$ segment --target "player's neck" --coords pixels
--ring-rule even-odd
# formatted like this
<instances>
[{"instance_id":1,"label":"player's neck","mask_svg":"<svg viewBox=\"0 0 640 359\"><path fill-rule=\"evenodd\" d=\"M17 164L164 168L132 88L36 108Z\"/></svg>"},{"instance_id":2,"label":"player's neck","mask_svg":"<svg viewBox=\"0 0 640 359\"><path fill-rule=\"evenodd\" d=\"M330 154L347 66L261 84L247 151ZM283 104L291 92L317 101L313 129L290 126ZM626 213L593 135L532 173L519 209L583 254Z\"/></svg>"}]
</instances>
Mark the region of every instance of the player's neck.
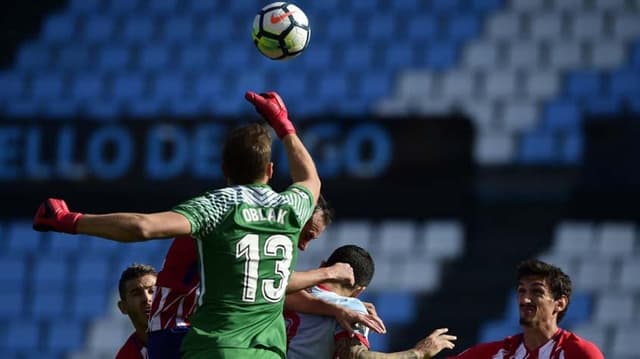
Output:
<instances>
[{"instance_id":1,"label":"player's neck","mask_svg":"<svg viewBox=\"0 0 640 359\"><path fill-rule=\"evenodd\" d=\"M147 332L147 328L137 328L136 326L135 330L136 336L146 347L148 338Z\"/></svg>"},{"instance_id":2,"label":"player's neck","mask_svg":"<svg viewBox=\"0 0 640 359\"><path fill-rule=\"evenodd\" d=\"M541 323L535 327L523 327L524 339L525 346L530 350L534 350L540 347L546 343L556 334L558 330L558 325L554 322L549 322L545 323Z\"/></svg>"}]
</instances>

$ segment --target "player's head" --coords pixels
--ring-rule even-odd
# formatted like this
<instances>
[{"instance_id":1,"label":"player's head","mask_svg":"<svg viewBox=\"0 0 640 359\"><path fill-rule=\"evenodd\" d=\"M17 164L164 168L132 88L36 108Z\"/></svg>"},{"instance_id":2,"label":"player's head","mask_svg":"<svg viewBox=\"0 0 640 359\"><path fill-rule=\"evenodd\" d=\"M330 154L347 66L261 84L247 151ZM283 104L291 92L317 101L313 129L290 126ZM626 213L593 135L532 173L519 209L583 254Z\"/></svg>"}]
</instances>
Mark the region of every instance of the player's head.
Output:
<instances>
[{"instance_id":1,"label":"player's head","mask_svg":"<svg viewBox=\"0 0 640 359\"><path fill-rule=\"evenodd\" d=\"M323 266L330 266L339 263L344 263L348 264L352 267L354 276L354 285L350 287L343 284L343 287L348 287L350 290L352 297L355 297L365 290L371 281L375 270L373 259L371 255L364 249L355 245L347 245L337 248L323 264Z\"/></svg>"},{"instance_id":2,"label":"player's head","mask_svg":"<svg viewBox=\"0 0 640 359\"><path fill-rule=\"evenodd\" d=\"M563 318L569 305L572 289L572 284L570 278L559 268L544 262L534 259L529 259L520 263L517 268L517 287L520 315L520 324L529 327L536 327L540 323L552 321L556 324Z\"/></svg>"},{"instance_id":3,"label":"player's head","mask_svg":"<svg viewBox=\"0 0 640 359\"><path fill-rule=\"evenodd\" d=\"M118 286L120 298L118 303L118 307L122 313L128 315L135 328L146 330L148 318L151 309L152 297L157 276L157 273L151 265L133 264L124 270L121 275Z\"/></svg>"},{"instance_id":4,"label":"player's head","mask_svg":"<svg viewBox=\"0 0 640 359\"><path fill-rule=\"evenodd\" d=\"M225 176L230 184L241 185L256 183L266 183L271 177L273 173L273 164L271 161L271 152L272 138L267 128L259 124L255 123L233 129L227 136L223 149L222 168Z\"/></svg>"},{"instance_id":5,"label":"player's head","mask_svg":"<svg viewBox=\"0 0 640 359\"><path fill-rule=\"evenodd\" d=\"M319 237L320 235L332 221L333 217L333 210L324 197L320 194L312 216L307 222L301 231L300 237L298 243L298 248L303 251L307 248L311 241Z\"/></svg>"}]
</instances>

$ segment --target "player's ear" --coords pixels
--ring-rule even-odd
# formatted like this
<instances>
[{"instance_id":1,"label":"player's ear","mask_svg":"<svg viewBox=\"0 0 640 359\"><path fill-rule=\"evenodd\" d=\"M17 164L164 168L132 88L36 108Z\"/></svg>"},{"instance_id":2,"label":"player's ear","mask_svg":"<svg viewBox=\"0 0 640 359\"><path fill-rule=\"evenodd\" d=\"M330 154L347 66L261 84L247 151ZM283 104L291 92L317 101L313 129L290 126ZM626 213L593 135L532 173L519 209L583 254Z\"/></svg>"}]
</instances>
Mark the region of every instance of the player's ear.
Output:
<instances>
[{"instance_id":1,"label":"player's ear","mask_svg":"<svg viewBox=\"0 0 640 359\"><path fill-rule=\"evenodd\" d=\"M273 175L274 171L274 164L273 162L269 162L266 166L265 170L265 174L266 174L268 179L271 179Z\"/></svg>"},{"instance_id":2,"label":"player's ear","mask_svg":"<svg viewBox=\"0 0 640 359\"><path fill-rule=\"evenodd\" d=\"M366 288L366 286L356 286L355 290L352 293L351 297L355 297L354 298L360 295Z\"/></svg>"},{"instance_id":3,"label":"player's ear","mask_svg":"<svg viewBox=\"0 0 640 359\"><path fill-rule=\"evenodd\" d=\"M568 299L566 296L562 295L560 298L555 301L555 311L558 313L563 311L567 308L568 304Z\"/></svg>"},{"instance_id":4,"label":"player's ear","mask_svg":"<svg viewBox=\"0 0 640 359\"><path fill-rule=\"evenodd\" d=\"M128 312L125 304L123 300L119 300L117 304L117 305L119 309L122 314L128 315Z\"/></svg>"}]
</instances>

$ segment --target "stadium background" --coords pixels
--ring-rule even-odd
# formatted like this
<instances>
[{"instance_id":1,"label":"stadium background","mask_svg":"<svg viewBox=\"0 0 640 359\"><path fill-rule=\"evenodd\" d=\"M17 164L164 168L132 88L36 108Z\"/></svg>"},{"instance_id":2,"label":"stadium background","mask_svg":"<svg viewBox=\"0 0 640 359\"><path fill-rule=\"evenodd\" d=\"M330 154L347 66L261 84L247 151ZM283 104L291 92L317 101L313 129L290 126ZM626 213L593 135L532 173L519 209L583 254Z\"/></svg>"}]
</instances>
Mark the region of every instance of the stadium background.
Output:
<instances>
[{"instance_id":1,"label":"stadium background","mask_svg":"<svg viewBox=\"0 0 640 359\"><path fill-rule=\"evenodd\" d=\"M52 195L67 199L73 209L89 212L162 210L205 189L222 185L217 151L227 128L257 118L242 97L245 89L280 91L318 164L325 194L337 210L337 221L299 260L298 269L312 268L335 247L348 242L363 245L374 254L378 270L365 299L375 302L390 331L386 336L372 335L372 347L380 351L405 349L436 327L447 326L460 337L456 352L479 341L499 339L518 330L514 291L514 265L523 258L538 257L559 265L574 278L574 299L562 325L597 343L608 358L640 358L640 235L638 231L640 169L640 1L634 0L441 0L298 1L312 24L311 46L299 57L286 62L269 61L257 52L250 39L252 17L266 1L163 0L4 1L1 18L0 109L0 356L4 358L110 358L132 329L116 308L116 282L122 268L134 261L160 266L169 241L124 245L93 238L32 232L30 219L40 200ZM287 183L287 170L280 165L273 186L281 190ZM282 163L282 149L275 148L276 162Z\"/></svg>"}]
</instances>

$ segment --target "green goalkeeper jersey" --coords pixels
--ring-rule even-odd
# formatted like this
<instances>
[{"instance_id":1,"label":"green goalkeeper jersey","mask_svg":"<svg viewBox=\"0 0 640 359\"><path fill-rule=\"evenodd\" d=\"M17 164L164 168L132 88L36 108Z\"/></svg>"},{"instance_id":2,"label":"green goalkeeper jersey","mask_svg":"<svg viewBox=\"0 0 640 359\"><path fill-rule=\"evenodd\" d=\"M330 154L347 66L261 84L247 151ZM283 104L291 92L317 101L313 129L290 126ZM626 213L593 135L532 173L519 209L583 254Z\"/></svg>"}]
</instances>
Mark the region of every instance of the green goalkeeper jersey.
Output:
<instances>
[{"instance_id":1,"label":"green goalkeeper jersey","mask_svg":"<svg viewBox=\"0 0 640 359\"><path fill-rule=\"evenodd\" d=\"M185 338L182 348L183 353L214 351L219 348L250 349L264 349L272 351L284 358L286 354L286 339L284 319L282 313L286 287L292 269L297 258L297 244L301 229L313 213L313 196L306 188L294 185L279 194L266 185L249 185L229 187L209 192L178 205L172 210L185 216L191 224L192 235L196 240L200 264L201 292L196 310L190 319L192 329Z\"/></svg>"}]
</instances>

